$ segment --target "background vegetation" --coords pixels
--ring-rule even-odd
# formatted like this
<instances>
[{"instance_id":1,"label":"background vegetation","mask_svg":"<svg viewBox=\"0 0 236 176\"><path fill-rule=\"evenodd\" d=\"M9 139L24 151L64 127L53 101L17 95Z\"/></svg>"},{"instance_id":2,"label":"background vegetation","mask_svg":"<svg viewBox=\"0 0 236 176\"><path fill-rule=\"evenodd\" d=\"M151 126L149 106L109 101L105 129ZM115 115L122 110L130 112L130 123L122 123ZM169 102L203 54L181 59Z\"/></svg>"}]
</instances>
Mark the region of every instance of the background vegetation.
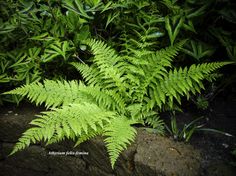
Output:
<instances>
[{"instance_id":1,"label":"background vegetation","mask_svg":"<svg viewBox=\"0 0 236 176\"><path fill-rule=\"evenodd\" d=\"M236 17L234 9L235 3L229 1L214 0L204 1L184 0L186 1L166 0L154 2L146 0L138 1L133 0L129 1L122 0L112 1L90 0L80 1L65 0L61 1L52 0L48 1L41 0L33 1L22 0L18 1L11 0L1 1L0 16L0 28L1 42L0 51L1 63L0 72L1 92L26 83L26 84L46 78L55 79L78 79L79 77L70 66L68 63L76 60L87 63L88 59L85 46L81 45L81 41L90 37L106 40L109 45L123 52L128 52L139 49L150 49L155 50L175 43L183 39L188 39L183 49L181 56L175 59L176 65L187 65L193 63L200 63L208 61L225 60L231 60L235 61L235 27ZM20 102L21 98L14 95L11 96L1 95L0 101ZM231 83L236 74L230 72L230 77L223 83L217 86L224 86ZM219 88L213 86L209 86L210 91L215 91ZM196 97L195 102L201 102ZM200 97L209 99L209 97ZM126 48L128 44L130 48Z\"/></svg>"}]
</instances>

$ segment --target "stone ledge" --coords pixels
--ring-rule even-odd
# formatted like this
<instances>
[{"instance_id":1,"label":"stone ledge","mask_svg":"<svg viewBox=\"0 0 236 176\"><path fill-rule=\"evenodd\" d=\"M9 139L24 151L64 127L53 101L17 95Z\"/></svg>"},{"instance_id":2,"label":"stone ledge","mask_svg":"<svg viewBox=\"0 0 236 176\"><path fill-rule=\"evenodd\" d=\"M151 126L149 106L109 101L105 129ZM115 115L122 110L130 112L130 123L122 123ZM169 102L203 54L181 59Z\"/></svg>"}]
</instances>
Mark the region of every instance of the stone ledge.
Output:
<instances>
[{"instance_id":1,"label":"stone ledge","mask_svg":"<svg viewBox=\"0 0 236 176\"><path fill-rule=\"evenodd\" d=\"M138 129L138 134L135 142L126 150L122 153L116 163L114 171L111 168L107 152L107 151L101 137L95 138L80 145L81 146L73 149L73 142L69 141L65 141L58 144L54 144L46 147L39 145L33 145L25 150L10 157L7 157L15 142L24 130L25 131L28 127L28 123L34 118L35 110L27 109L26 113L15 116L5 116L0 113L0 142L1 149L0 154L0 162L1 174L9 176L33 175L58 176L84 175L125 176L154 176L158 175L163 176L195 176L199 175L200 169L200 153L191 146L184 143L174 141L168 138L149 133L143 130ZM72 156L58 156L48 155L49 151L83 151L88 152L88 155Z\"/></svg>"}]
</instances>

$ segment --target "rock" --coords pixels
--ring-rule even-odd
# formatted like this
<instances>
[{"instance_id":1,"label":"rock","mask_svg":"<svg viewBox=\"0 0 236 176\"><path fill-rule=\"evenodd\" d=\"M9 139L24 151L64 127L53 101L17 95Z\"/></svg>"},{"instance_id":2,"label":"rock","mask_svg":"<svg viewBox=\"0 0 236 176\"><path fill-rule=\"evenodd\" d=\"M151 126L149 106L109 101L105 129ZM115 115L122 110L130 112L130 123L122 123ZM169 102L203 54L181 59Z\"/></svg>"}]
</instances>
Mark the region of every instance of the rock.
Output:
<instances>
[{"instance_id":1,"label":"rock","mask_svg":"<svg viewBox=\"0 0 236 176\"><path fill-rule=\"evenodd\" d=\"M182 143L178 142L174 142L174 141L165 137L159 136L154 134L150 134L144 131L139 130L137 140L137 152L134 157L135 171L137 176L153 176L157 175L164 176L195 176L199 175L200 167L200 153L194 149L189 145Z\"/></svg>"},{"instance_id":2,"label":"rock","mask_svg":"<svg viewBox=\"0 0 236 176\"><path fill-rule=\"evenodd\" d=\"M116 175L111 173L107 173L102 170L99 168L95 167L91 165L90 167L89 165L88 172L89 172L88 175L91 176L116 176Z\"/></svg>"},{"instance_id":3,"label":"rock","mask_svg":"<svg viewBox=\"0 0 236 176\"><path fill-rule=\"evenodd\" d=\"M215 162L212 166L211 164L207 169L206 167L206 173L204 174L211 176L235 176L236 174L236 168L230 165L228 164L230 163L218 162L216 164Z\"/></svg>"},{"instance_id":4,"label":"rock","mask_svg":"<svg viewBox=\"0 0 236 176\"><path fill-rule=\"evenodd\" d=\"M82 144L81 144L80 148L89 153L89 155L87 156L82 156L83 159L90 165L94 167L99 168L103 171L107 173L111 173L115 172L117 176L118 175L122 176L124 175L129 176L127 175L132 175L134 169L133 162L134 154L136 151L136 144L131 145L128 149L123 151L119 157L115 165L115 170L112 170L110 162L105 144L102 138L101 137L97 137L93 139Z\"/></svg>"},{"instance_id":5,"label":"rock","mask_svg":"<svg viewBox=\"0 0 236 176\"><path fill-rule=\"evenodd\" d=\"M4 162L0 162L0 167L4 168L4 172L9 174L10 175L18 175L8 169L12 168L16 168L16 169L20 168L20 173L25 173L20 175L29 175L35 172L40 174L43 175L47 175L51 176L55 175L60 176L66 176L75 175L86 176L88 171L85 169L86 165L79 155L77 156L69 156L61 155L63 156L52 155L48 155L48 151L47 151L43 148L39 146L31 146L25 150L8 157L7 156L12 149L13 145L14 144L8 144L4 143L3 146L3 150L2 148L4 158Z\"/></svg>"},{"instance_id":6,"label":"rock","mask_svg":"<svg viewBox=\"0 0 236 176\"><path fill-rule=\"evenodd\" d=\"M128 176L133 176L135 167L134 164L134 157L136 152L137 146L136 142L135 144L134 142L132 145L128 147L128 149L123 151L119 157L115 165L115 169L116 175L121 176L125 175Z\"/></svg>"},{"instance_id":7,"label":"rock","mask_svg":"<svg viewBox=\"0 0 236 176\"><path fill-rule=\"evenodd\" d=\"M11 156L8 156L14 145L15 144L11 144L3 143L3 150L2 148L4 159L5 157L4 164L11 166L28 169L41 172L48 172L49 168L48 166L47 153L44 148L43 148L39 146L31 146L28 148Z\"/></svg>"},{"instance_id":8,"label":"rock","mask_svg":"<svg viewBox=\"0 0 236 176\"><path fill-rule=\"evenodd\" d=\"M111 167L111 166L106 148L104 143L101 137L97 137L95 138L85 142L80 145L80 148L85 151L89 153L88 154L87 156L82 156L83 159L90 165L94 166L101 169L103 171L108 173L112 173L113 171Z\"/></svg>"},{"instance_id":9,"label":"rock","mask_svg":"<svg viewBox=\"0 0 236 176\"><path fill-rule=\"evenodd\" d=\"M24 168L22 168L15 166L3 164L0 164L0 168L1 174L3 176L42 176L48 174L45 172L39 172L37 171Z\"/></svg>"},{"instance_id":10,"label":"rock","mask_svg":"<svg viewBox=\"0 0 236 176\"><path fill-rule=\"evenodd\" d=\"M24 116L18 115L20 116L5 116L4 118L0 118L0 140L6 142L16 142L21 135L26 129L28 125L28 124L32 119L32 117L30 118Z\"/></svg>"},{"instance_id":11,"label":"rock","mask_svg":"<svg viewBox=\"0 0 236 176\"><path fill-rule=\"evenodd\" d=\"M13 109L11 113L6 116L0 115L0 163L1 175L14 176L22 175L26 176L30 175L39 176L37 175L48 176L65 176L76 175L85 176L89 175L94 176L136 176L194 176L199 175L200 167L200 156L199 152L189 145L174 141L170 139L146 132L146 131L138 129L138 133L136 141L124 151L120 155L115 165L115 169L112 170L106 147L103 141L102 137L97 137L89 141L82 143L79 147L73 148L75 142L69 141L63 141L57 144L53 144L46 147L43 145L33 145L23 151L19 152L12 156L8 157L8 155L12 149L14 144L24 131L28 128L28 124L34 117L34 115L39 111L31 108L17 110ZM63 155L57 155L49 154L49 152L62 152ZM76 152L83 152L78 155L75 155ZM0 112L3 114L7 112L7 110ZM69 155L63 154L68 151ZM17 112L18 116L13 115Z\"/></svg>"},{"instance_id":12,"label":"rock","mask_svg":"<svg viewBox=\"0 0 236 176\"><path fill-rule=\"evenodd\" d=\"M46 147L47 150L50 151L72 151L74 150L74 146L75 142L69 140L65 140L63 141L62 141L58 143L54 143L47 146Z\"/></svg>"},{"instance_id":13,"label":"rock","mask_svg":"<svg viewBox=\"0 0 236 176\"><path fill-rule=\"evenodd\" d=\"M78 156L79 157L68 156L62 155L64 156L49 156L48 159L48 165L50 169L50 170L47 176L69 176L76 175L83 176L87 176L88 171L87 171L85 162Z\"/></svg>"},{"instance_id":14,"label":"rock","mask_svg":"<svg viewBox=\"0 0 236 176\"><path fill-rule=\"evenodd\" d=\"M32 106L25 106L27 107L20 108L14 111L10 111L13 113L7 115L3 115L4 113L4 109L3 111L0 115L0 141L9 142L16 142L18 139L26 129L30 127L29 122L30 122L35 118L35 114L39 114L40 109L32 108ZM15 115L13 114L17 114L17 116Z\"/></svg>"}]
</instances>

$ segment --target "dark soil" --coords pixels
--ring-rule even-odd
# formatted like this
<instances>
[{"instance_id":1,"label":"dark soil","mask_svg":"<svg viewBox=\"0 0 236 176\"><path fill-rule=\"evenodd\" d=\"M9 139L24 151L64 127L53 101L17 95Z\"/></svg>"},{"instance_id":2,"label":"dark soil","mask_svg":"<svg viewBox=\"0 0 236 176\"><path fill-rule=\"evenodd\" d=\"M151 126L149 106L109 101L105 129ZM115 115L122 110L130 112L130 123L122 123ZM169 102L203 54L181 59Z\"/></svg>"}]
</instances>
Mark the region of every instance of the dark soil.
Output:
<instances>
[{"instance_id":1,"label":"dark soil","mask_svg":"<svg viewBox=\"0 0 236 176\"><path fill-rule=\"evenodd\" d=\"M215 129L234 135L231 137L213 132L205 131L200 131L194 134L190 140L190 144L201 151L202 159L201 163L202 171L202 176L208 175L211 176L236 176L236 156L232 156L232 151L236 149L236 90L232 89L231 88L230 92L223 92L220 94L211 102L208 110L203 111L192 108L186 108L183 113L177 115L177 119L180 124L192 122L191 121L195 118L202 116L206 117L205 118L202 123L206 125L203 127Z\"/></svg>"}]
</instances>

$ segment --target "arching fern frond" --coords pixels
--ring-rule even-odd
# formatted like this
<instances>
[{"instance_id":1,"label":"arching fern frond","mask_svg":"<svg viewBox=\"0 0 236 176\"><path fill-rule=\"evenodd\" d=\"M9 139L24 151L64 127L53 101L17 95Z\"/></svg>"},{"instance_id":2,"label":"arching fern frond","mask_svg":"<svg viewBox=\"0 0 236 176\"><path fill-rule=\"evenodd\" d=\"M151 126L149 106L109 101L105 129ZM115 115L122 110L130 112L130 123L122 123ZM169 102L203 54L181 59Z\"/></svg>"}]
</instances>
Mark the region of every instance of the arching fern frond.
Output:
<instances>
[{"instance_id":1,"label":"arching fern frond","mask_svg":"<svg viewBox=\"0 0 236 176\"><path fill-rule=\"evenodd\" d=\"M136 130L131 126L134 122L130 120L129 120L125 117L118 117L114 119L113 119L111 123L105 127L104 137L105 136L106 137L104 141L105 141L108 152L110 159L112 167L113 169L114 167L115 162L122 151L127 148L128 145L135 140L136 132Z\"/></svg>"},{"instance_id":2,"label":"arching fern frond","mask_svg":"<svg viewBox=\"0 0 236 176\"><path fill-rule=\"evenodd\" d=\"M99 127L98 127L97 131L88 131L88 134L82 134L78 139L74 146L74 147L78 146L82 143L97 136L102 135L104 133L104 129Z\"/></svg>"},{"instance_id":3,"label":"arching fern frond","mask_svg":"<svg viewBox=\"0 0 236 176\"><path fill-rule=\"evenodd\" d=\"M13 154L18 151L21 150L30 145L30 143L35 143L38 141L45 141L49 143L57 142L65 138L73 139L73 140L77 137L81 136L84 138L83 134L88 135L92 133L99 133L99 130L112 121L116 116L115 112L105 110L98 107L97 105L88 103L84 103L82 104L72 104L67 106L63 106L63 107L59 109L55 109L51 111L45 112L38 116L38 118L33 120L30 124L34 125L35 127L28 129L19 140L15 146L11 154Z\"/></svg>"},{"instance_id":4,"label":"arching fern frond","mask_svg":"<svg viewBox=\"0 0 236 176\"><path fill-rule=\"evenodd\" d=\"M88 45L91 49L91 50L95 57L93 61L99 67L108 66L106 65L112 66L116 64L117 62L122 61L122 58L117 54L115 50L108 46L105 42L93 39L89 39L85 41L84 44Z\"/></svg>"},{"instance_id":5,"label":"arching fern frond","mask_svg":"<svg viewBox=\"0 0 236 176\"><path fill-rule=\"evenodd\" d=\"M178 53L182 48L186 41L187 40L182 40L182 41L178 43L173 46L171 46L167 47L155 52L156 53L150 56L152 57L148 57L148 60L150 65L157 64L161 64L163 66L169 67L173 66L171 64L172 60L176 57Z\"/></svg>"},{"instance_id":6,"label":"arching fern frond","mask_svg":"<svg viewBox=\"0 0 236 176\"><path fill-rule=\"evenodd\" d=\"M86 64L84 64L76 62L72 62L71 65L73 65L81 74L87 84L90 85L102 86L102 77L101 73L100 73L98 68L93 66L89 66Z\"/></svg>"},{"instance_id":7,"label":"arching fern frond","mask_svg":"<svg viewBox=\"0 0 236 176\"><path fill-rule=\"evenodd\" d=\"M52 107L57 107L63 104L63 105L67 105L74 102L78 100L79 91L78 93L79 86L77 82L78 81L67 81L69 82L64 81L60 81L44 80L43 84L39 82L35 82L30 84L24 85L20 87L5 93L6 94L15 94L23 96L27 96L27 97L31 102L35 102L37 105L41 105L43 102L47 108Z\"/></svg>"},{"instance_id":8,"label":"arching fern frond","mask_svg":"<svg viewBox=\"0 0 236 176\"><path fill-rule=\"evenodd\" d=\"M137 83L133 88L133 92L136 94L135 97L138 97L139 101L141 101L142 102L144 97L148 92L150 86L155 88L158 84L159 80L163 80L166 75L168 75L168 71L172 66L171 61L172 63L172 60L177 54L185 42L186 41L183 41L173 46L167 47L156 52L154 52L150 54L144 55L140 58L138 57L136 58L136 62L144 60L147 62L144 64L138 64L135 66L133 65L136 63L132 63L132 67L137 67L136 68L136 70L142 70L138 72L143 74L136 74L135 72L135 76L130 76L133 75L133 71L129 70L127 71L128 79L130 79L130 82L134 82ZM158 94L162 94L158 101L157 102L159 107L161 107L161 103L165 103L165 92L163 95L161 89L159 89L159 93L156 92L152 93L152 96L158 97ZM135 77L137 80L138 75L140 75L139 81L135 80Z\"/></svg>"},{"instance_id":9,"label":"arching fern frond","mask_svg":"<svg viewBox=\"0 0 236 176\"><path fill-rule=\"evenodd\" d=\"M153 84L151 84L149 88L149 92L151 99L148 99L147 105L148 109L152 109L156 104L161 108L165 103L167 99L171 108L173 105L173 101L175 98L180 105L181 100L180 99L181 96L187 95L191 92L195 94L196 92L200 93L200 89L204 89L204 87L202 81L207 78L207 76L217 69L221 67L230 63L231 62L216 62L214 63L206 63L197 65L193 65L188 69L186 66L183 70L182 68L178 69L174 69L174 71L170 70L166 76L165 76L157 82L153 82Z\"/></svg>"},{"instance_id":10,"label":"arching fern frond","mask_svg":"<svg viewBox=\"0 0 236 176\"><path fill-rule=\"evenodd\" d=\"M102 77L102 81L101 82L103 87L115 90L121 90L125 95L126 89L126 84L124 83L124 79L122 76L122 74L119 69L122 65L123 58L116 54L115 50L112 49L103 42L102 41L98 41L91 39L84 42L91 48L91 50L94 55L94 64L99 70L99 72L98 72L101 76Z\"/></svg>"},{"instance_id":11,"label":"arching fern frond","mask_svg":"<svg viewBox=\"0 0 236 176\"><path fill-rule=\"evenodd\" d=\"M88 86L84 87L80 87L80 89L79 91L84 94L89 95L87 96L93 98L93 101L97 103L98 105L103 107L107 109L114 110L120 112L124 111L126 104L125 99L118 93L113 90L105 90L98 86Z\"/></svg>"}]
</instances>

